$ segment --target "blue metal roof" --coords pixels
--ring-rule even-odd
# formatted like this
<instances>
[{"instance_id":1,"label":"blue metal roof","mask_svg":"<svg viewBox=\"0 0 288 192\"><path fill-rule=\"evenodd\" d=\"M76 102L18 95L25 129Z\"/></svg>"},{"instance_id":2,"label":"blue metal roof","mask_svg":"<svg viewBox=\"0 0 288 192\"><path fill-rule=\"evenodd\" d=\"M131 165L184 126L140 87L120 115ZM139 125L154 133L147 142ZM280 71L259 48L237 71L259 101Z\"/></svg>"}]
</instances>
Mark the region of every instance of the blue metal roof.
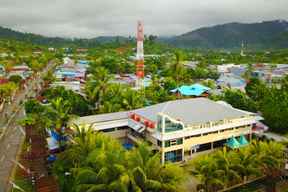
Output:
<instances>
[{"instance_id":1,"label":"blue metal roof","mask_svg":"<svg viewBox=\"0 0 288 192\"><path fill-rule=\"evenodd\" d=\"M222 77L221 75L217 81L218 84L226 84L231 86L232 87L241 87L246 85L246 81L240 77L239 77L232 75L222 75Z\"/></svg>"},{"instance_id":2,"label":"blue metal roof","mask_svg":"<svg viewBox=\"0 0 288 192\"><path fill-rule=\"evenodd\" d=\"M78 63L84 65L86 65L90 63L86 60L79 60Z\"/></svg>"},{"instance_id":3,"label":"blue metal roof","mask_svg":"<svg viewBox=\"0 0 288 192\"><path fill-rule=\"evenodd\" d=\"M186 96L199 96L206 92L210 90L211 89L207 87L200 84L194 84L189 86L185 85L184 85L175 89L169 91L175 93L177 92L180 92L181 95Z\"/></svg>"}]
</instances>

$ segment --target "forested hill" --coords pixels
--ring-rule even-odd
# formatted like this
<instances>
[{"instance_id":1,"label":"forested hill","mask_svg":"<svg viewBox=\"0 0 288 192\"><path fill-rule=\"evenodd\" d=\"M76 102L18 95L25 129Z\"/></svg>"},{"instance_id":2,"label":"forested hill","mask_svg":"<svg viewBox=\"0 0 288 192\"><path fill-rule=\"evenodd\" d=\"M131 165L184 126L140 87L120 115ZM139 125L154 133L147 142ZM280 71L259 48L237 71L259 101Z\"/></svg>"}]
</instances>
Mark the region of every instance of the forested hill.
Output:
<instances>
[{"instance_id":1,"label":"forested hill","mask_svg":"<svg viewBox=\"0 0 288 192\"><path fill-rule=\"evenodd\" d=\"M71 46L90 47L94 47L100 44L112 42L123 42L128 40L129 39L124 37L118 36L102 36L90 39L71 39L67 38L51 37L47 37L30 33L24 33L12 30L12 29L5 28L0 26L0 39L11 39L30 42L34 44L52 46L52 47L63 46Z\"/></svg>"},{"instance_id":2,"label":"forested hill","mask_svg":"<svg viewBox=\"0 0 288 192\"><path fill-rule=\"evenodd\" d=\"M209 27L201 28L187 33L163 40L175 46L187 48L207 48L230 49L239 49L242 41L247 45L244 45L251 49L258 49L281 48L288 48L288 22L284 20L277 20L273 21L269 21L258 23L245 24L241 23L231 23Z\"/></svg>"},{"instance_id":3,"label":"forested hill","mask_svg":"<svg viewBox=\"0 0 288 192\"><path fill-rule=\"evenodd\" d=\"M269 21L258 23L242 24L244 23L231 23L202 28L178 36L166 38L160 37L159 36L158 41L167 43L173 46L185 48L200 48L204 49L211 48L232 50L241 48L241 43L244 43L246 49L267 49L288 48L288 22L284 20L276 20L274 21ZM67 46L94 47L100 44L114 42L119 42L119 43L128 41L128 38L120 36L104 36L88 39L75 39L46 37L29 33L24 33L1 27L0 28L0 39L14 39L24 41L28 41L35 44L53 46Z\"/></svg>"}]
</instances>

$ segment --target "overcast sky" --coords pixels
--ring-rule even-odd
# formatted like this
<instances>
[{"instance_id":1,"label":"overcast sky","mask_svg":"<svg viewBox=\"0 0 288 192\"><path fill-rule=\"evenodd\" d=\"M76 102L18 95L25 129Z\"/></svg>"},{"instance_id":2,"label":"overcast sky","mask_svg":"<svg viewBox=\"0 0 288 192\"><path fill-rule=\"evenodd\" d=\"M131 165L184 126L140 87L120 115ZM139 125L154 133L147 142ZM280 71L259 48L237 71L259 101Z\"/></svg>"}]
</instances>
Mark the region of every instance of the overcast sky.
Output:
<instances>
[{"instance_id":1,"label":"overcast sky","mask_svg":"<svg viewBox=\"0 0 288 192\"><path fill-rule=\"evenodd\" d=\"M231 22L259 22L265 20L285 19L288 20L288 0L0 0L0 25L18 30L51 36L72 37L94 37L102 35L135 35L136 21L141 19L144 23L144 29L146 34L168 35L177 35L200 27Z\"/></svg>"}]
</instances>

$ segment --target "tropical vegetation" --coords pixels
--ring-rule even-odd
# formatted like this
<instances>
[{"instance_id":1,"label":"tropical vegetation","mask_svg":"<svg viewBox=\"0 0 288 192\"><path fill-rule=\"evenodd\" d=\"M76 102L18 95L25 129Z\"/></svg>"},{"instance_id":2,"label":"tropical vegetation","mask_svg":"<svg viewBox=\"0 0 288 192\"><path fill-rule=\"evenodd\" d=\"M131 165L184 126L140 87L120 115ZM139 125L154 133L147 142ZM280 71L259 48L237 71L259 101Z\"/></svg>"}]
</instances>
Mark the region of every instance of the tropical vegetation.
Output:
<instances>
[{"instance_id":1,"label":"tropical vegetation","mask_svg":"<svg viewBox=\"0 0 288 192\"><path fill-rule=\"evenodd\" d=\"M62 191L72 192L93 191L107 191L121 192L136 191L140 192L153 191L165 192L181 191L180 187L185 177L185 173L182 168L174 164L168 164L162 165L158 153L153 153L150 147L145 143L140 143L130 151L125 150L118 141L100 132L94 133L90 128L86 129L75 125L76 132L73 138L73 142L64 152L59 155L57 160L54 164L53 171L59 180Z\"/></svg>"},{"instance_id":2,"label":"tropical vegetation","mask_svg":"<svg viewBox=\"0 0 288 192\"><path fill-rule=\"evenodd\" d=\"M259 177L266 177L267 191L274 191L275 189L276 180L281 174L284 164L284 147L281 143L260 141L261 142L253 142L248 146L241 148L238 150L230 150L225 147L222 149L207 155L200 156L190 162L187 166L191 174L198 178L201 182L201 186L205 191L210 192L216 191L222 189L228 188L234 185L244 183L252 179Z\"/></svg>"}]
</instances>

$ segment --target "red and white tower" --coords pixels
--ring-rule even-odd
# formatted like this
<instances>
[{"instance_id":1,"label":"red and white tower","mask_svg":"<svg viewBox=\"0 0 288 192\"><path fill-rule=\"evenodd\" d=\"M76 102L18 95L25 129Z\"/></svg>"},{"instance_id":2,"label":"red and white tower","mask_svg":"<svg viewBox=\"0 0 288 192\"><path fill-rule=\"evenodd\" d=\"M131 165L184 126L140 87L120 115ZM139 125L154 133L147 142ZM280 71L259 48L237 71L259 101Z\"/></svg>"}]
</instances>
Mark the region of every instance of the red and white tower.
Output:
<instances>
[{"instance_id":1,"label":"red and white tower","mask_svg":"<svg viewBox=\"0 0 288 192\"><path fill-rule=\"evenodd\" d=\"M143 46L144 38L143 23L140 21L138 21L137 28L137 46L136 63L136 75L137 79L136 86L138 87L142 87L143 83L144 73L144 50Z\"/></svg>"}]
</instances>

